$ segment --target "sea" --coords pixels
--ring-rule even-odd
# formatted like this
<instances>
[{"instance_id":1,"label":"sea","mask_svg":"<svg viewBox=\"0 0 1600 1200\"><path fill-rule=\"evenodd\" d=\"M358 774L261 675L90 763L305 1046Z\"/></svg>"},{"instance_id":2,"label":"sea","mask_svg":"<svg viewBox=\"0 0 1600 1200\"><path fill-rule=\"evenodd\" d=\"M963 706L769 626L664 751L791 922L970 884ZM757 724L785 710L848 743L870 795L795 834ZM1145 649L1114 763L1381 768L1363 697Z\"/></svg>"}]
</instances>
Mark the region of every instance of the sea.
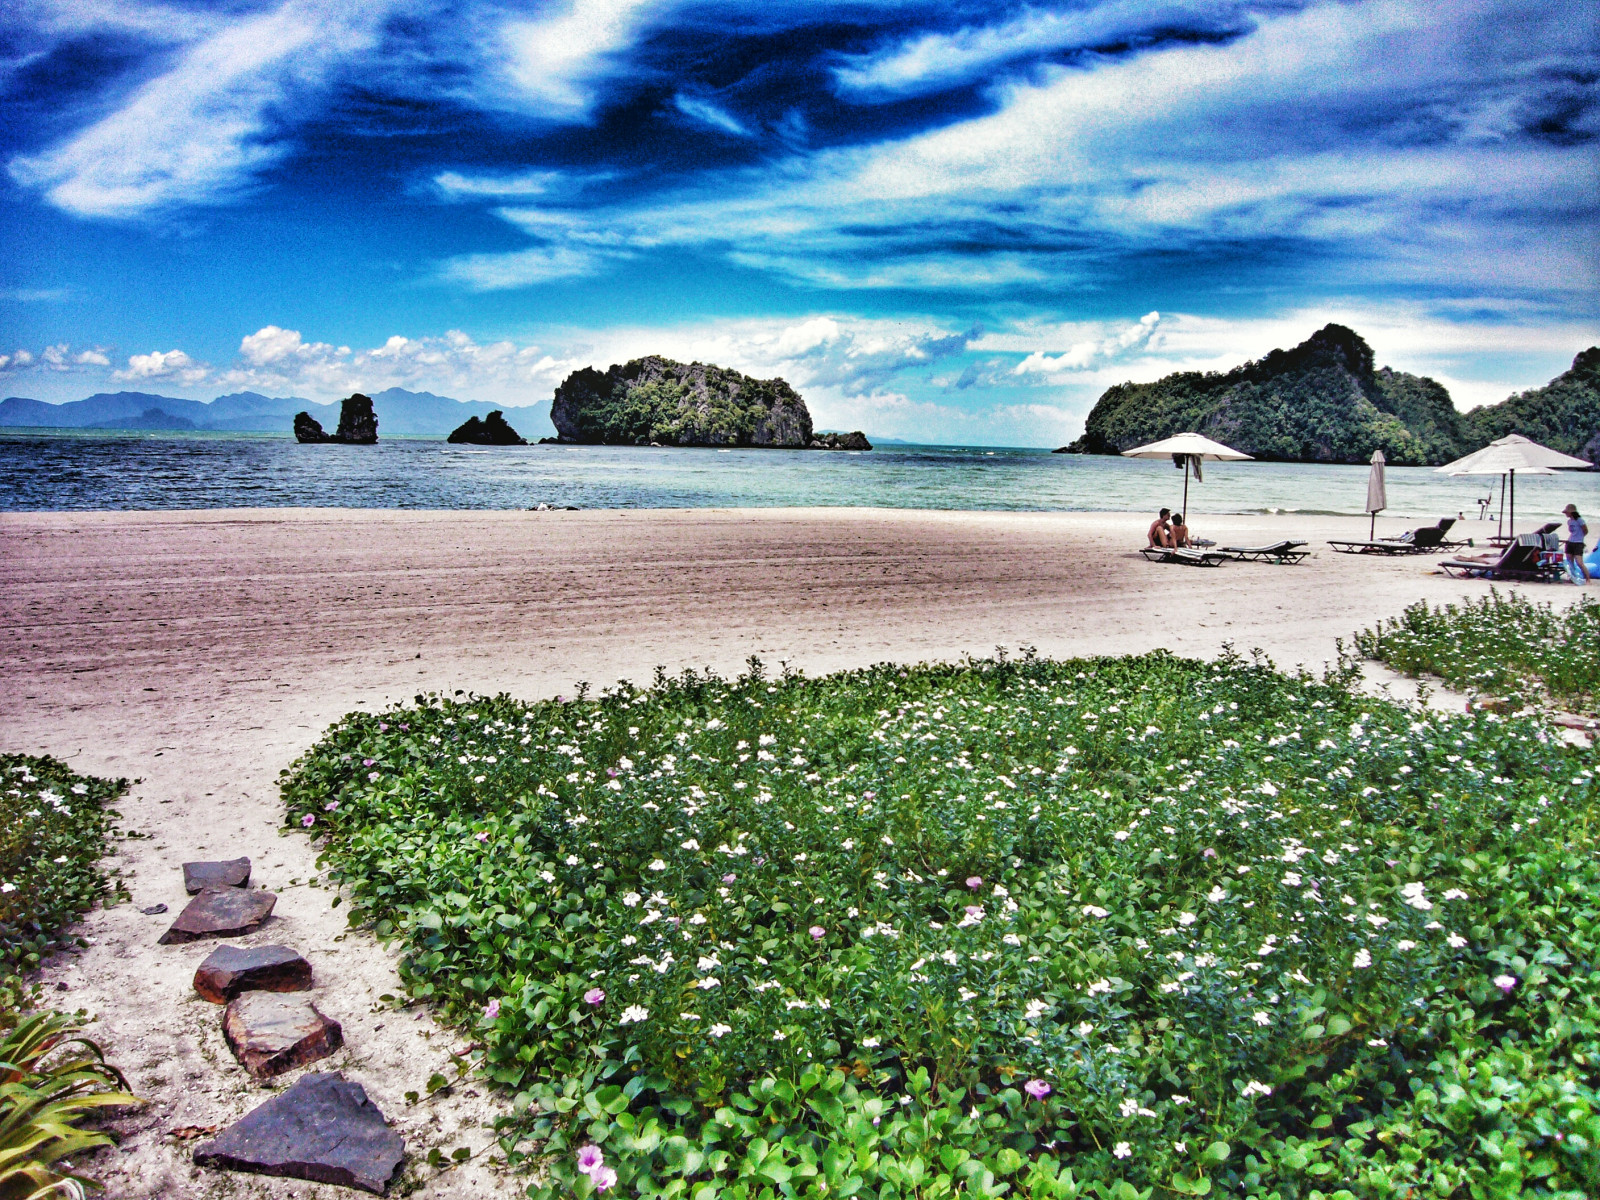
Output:
<instances>
[{"instance_id":1,"label":"sea","mask_svg":"<svg viewBox=\"0 0 1600 1200\"><path fill-rule=\"evenodd\" d=\"M0 511L162 510L309 507L514 510L536 508L862 507L1010 511L1146 511L1182 505L1183 473L1168 462L1056 454L1040 449L885 444L866 452L537 445L501 448L459 446L428 438L386 438L374 446L304 445L280 435L69 431L0 429ZM1244 462L1204 464L1204 481L1189 483L1189 512L1197 514L1364 514L1369 474L1368 466ZM1448 477L1431 468L1389 467L1385 518L1429 520L1448 515L1475 517L1492 490L1498 512L1500 478ZM1519 476L1514 490L1520 529L1535 520L1554 520L1566 503L1600 514L1600 472L1564 472L1549 476Z\"/></svg>"}]
</instances>

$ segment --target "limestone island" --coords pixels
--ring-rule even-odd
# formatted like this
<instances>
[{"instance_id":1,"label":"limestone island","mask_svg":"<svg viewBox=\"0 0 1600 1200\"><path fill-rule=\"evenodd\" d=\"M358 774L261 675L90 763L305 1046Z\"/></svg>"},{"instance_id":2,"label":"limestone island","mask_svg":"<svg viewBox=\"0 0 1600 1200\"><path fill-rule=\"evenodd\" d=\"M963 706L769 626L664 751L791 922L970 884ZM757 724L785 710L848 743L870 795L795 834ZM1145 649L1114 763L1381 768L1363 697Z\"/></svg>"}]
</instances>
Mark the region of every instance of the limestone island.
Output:
<instances>
[{"instance_id":1,"label":"limestone island","mask_svg":"<svg viewBox=\"0 0 1600 1200\"><path fill-rule=\"evenodd\" d=\"M529 444L508 424L501 410L494 410L482 419L474 415L452 431L446 439L448 443L490 446L520 446Z\"/></svg>"},{"instance_id":2,"label":"limestone island","mask_svg":"<svg viewBox=\"0 0 1600 1200\"><path fill-rule=\"evenodd\" d=\"M371 398L358 392L342 401L339 425L333 436L326 433L320 423L307 412L303 411L294 416L294 431L297 442L304 443L376 444L378 437L378 421Z\"/></svg>"},{"instance_id":3,"label":"limestone island","mask_svg":"<svg viewBox=\"0 0 1600 1200\"><path fill-rule=\"evenodd\" d=\"M647 356L601 371L588 367L572 373L556 390L550 416L559 436L544 440L565 444L582 444L870 450L872 446L863 433L815 435L809 411L800 395L783 379L758 380L729 369L701 363L683 364L657 356Z\"/></svg>"}]
</instances>

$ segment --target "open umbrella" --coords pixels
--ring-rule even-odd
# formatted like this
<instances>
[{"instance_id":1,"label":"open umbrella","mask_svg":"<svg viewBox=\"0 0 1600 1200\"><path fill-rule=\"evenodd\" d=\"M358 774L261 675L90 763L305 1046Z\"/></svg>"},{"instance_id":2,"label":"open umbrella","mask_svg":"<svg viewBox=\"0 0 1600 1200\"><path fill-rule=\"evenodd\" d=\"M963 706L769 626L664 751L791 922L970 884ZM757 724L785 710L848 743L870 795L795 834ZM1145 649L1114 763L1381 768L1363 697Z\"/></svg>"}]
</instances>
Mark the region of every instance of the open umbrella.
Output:
<instances>
[{"instance_id":1,"label":"open umbrella","mask_svg":"<svg viewBox=\"0 0 1600 1200\"><path fill-rule=\"evenodd\" d=\"M1589 469L1591 465L1588 461L1556 451L1520 435L1512 434L1494 441L1481 449L1436 469L1451 476L1471 475L1504 475L1509 477L1510 511L1509 523L1501 532L1508 530L1514 536L1515 510L1515 476L1520 471L1525 474L1552 474L1559 469Z\"/></svg>"},{"instance_id":2,"label":"open umbrella","mask_svg":"<svg viewBox=\"0 0 1600 1200\"><path fill-rule=\"evenodd\" d=\"M1372 515L1369 531L1369 540L1375 540L1375 521L1376 513L1387 508L1385 469L1386 461L1381 449L1375 449L1371 458L1371 467L1365 509Z\"/></svg>"},{"instance_id":3,"label":"open umbrella","mask_svg":"<svg viewBox=\"0 0 1600 1200\"><path fill-rule=\"evenodd\" d=\"M1251 460L1252 456L1231 448L1193 432L1185 432L1150 444L1122 451L1122 456L1149 459L1172 458L1175 467L1180 467L1185 471L1183 512L1187 513L1187 499L1189 475L1192 469L1197 482L1202 482L1201 461L1234 461Z\"/></svg>"}]
</instances>

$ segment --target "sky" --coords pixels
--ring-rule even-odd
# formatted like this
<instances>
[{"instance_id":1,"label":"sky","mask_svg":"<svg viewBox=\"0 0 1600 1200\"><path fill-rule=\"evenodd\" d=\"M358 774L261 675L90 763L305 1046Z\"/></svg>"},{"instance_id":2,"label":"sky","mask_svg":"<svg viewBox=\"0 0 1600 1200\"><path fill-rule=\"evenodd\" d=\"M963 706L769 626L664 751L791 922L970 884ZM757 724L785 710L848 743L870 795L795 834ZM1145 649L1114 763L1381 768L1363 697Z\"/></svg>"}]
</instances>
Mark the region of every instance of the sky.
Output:
<instances>
[{"instance_id":1,"label":"sky","mask_svg":"<svg viewBox=\"0 0 1600 1200\"><path fill-rule=\"evenodd\" d=\"M1076 3L554 0L9 1L0 16L0 391L54 402L123 389L203 399L243 390L324 400L396 386L515 406L546 400L569 371L654 353L788 379L804 394L818 425L919 441L1046 446L1070 440L1105 387L1185 369L1224 370L1339 321L1366 336L1381 363L1439 378L1463 410L1549 380L1600 337L1600 5L1525 1L1080 0Z\"/></svg>"}]
</instances>

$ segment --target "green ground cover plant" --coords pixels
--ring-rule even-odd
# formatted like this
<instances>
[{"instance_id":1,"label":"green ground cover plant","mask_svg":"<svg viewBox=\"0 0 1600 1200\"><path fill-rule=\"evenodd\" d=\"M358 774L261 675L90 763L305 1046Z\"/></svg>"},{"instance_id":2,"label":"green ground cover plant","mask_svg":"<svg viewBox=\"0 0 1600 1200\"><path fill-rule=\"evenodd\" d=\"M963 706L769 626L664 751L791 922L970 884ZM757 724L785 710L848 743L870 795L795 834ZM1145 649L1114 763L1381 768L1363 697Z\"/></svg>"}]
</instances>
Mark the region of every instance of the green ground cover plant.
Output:
<instances>
[{"instance_id":1,"label":"green ground cover plant","mask_svg":"<svg viewBox=\"0 0 1600 1200\"><path fill-rule=\"evenodd\" d=\"M1359 653L1410 676L1435 675L1453 688L1478 696L1507 700L1513 707L1554 705L1594 715L1600 702L1600 603L1586 596L1566 608L1533 601L1518 593L1504 594L1492 588L1487 596L1435 607L1422 600L1406 608L1401 616L1357 633L1354 642Z\"/></svg>"},{"instance_id":2,"label":"green ground cover plant","mask_svg":"<svg viewBox=\"0 0 1600 1200\"><path fill-rule=\"evenodd\" d=\"M1160 654L1137 658L878 667L824 678L690 675L553 702L438 697L341 721L282 777L288 823L313 835L358 924L401 943L407 988L474 1032L478 1069L507 1090L502 1146L542 1166L529 1195L768 1198L1010 1196L1120 1200L1207 1194L1313 1197L1600 1195L1596 1064L1600 1049L1600 889L1592 760L1530 720L1442 715L1354 693L1351 671L1319 680L1233 657L1208 664Z\"/></svg>"},{"instance_id":3,"label":"green ground cover plant","mask_svg":"<svg viewBox=\"0 0 1600 1200\"><path fill-rule=\"evenodd\" d=\"M108 806L128 789L129 781L80 775L55 758L0 754L0 1198L80 1195L99 1184L69 1167L67 1159L113 1141L107 1133L83 1127L82 1123L102 1110L140 1104L117 1069L106 1062L97 1044L82 1035L84 1016L44 1011L25 1013L40 995L25 979L52 952L77 942L64 930L95 903L112 894L112 882L98 869L116 813Z\"/></svg>"}]
</instances>

